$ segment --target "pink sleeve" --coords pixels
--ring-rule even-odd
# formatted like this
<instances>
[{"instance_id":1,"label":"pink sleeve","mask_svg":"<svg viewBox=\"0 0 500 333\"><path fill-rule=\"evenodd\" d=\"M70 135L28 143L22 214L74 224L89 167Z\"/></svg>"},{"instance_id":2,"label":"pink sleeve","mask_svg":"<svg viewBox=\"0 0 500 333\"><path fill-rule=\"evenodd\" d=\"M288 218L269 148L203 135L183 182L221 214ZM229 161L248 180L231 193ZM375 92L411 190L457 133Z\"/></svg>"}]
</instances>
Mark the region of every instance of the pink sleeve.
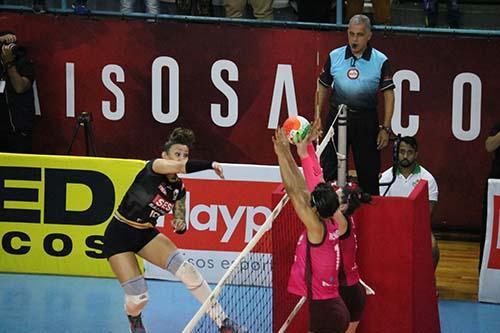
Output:
<instances>
[{"instance_id":1,"label":"pink sleeve","mask_svg":"<svg viewBox=\"0 0 500 333\"><path fill-rule=\"evenodd\" d=\"M318 159L313 145L309 144L307 148L308 152L308 156L300 161L301 162L306 182L310 191L312 192L318 183L324 182L322 169Z\"/></svg>"}]
</instances>

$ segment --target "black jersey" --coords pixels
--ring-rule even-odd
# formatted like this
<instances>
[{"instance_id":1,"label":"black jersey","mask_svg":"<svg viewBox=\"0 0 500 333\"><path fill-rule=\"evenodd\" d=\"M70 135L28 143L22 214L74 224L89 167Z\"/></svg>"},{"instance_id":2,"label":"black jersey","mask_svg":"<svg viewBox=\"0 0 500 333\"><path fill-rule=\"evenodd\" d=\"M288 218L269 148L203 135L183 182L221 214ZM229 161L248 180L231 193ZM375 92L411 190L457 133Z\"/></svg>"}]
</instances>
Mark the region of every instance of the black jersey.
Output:
<instances>
[{"instance_id":1,"label":"black jersey","mask_svg":"<svg viewBox=\"0 0 500 333\"><path fill-rule=\"evenodd\" d=\"M117 218L121 219L125 218L129 222L137 223L146 225L150 224L154 226L158 217L166 214L172 210L176 201L185 196L185 189L182 180L178 178L174 182L169 181L165 175L155 173L152 168L153 161L148 161L143 169L138 173L129 189L127 191L118 208L117 214Z\"/></svg>"}]
</instances>

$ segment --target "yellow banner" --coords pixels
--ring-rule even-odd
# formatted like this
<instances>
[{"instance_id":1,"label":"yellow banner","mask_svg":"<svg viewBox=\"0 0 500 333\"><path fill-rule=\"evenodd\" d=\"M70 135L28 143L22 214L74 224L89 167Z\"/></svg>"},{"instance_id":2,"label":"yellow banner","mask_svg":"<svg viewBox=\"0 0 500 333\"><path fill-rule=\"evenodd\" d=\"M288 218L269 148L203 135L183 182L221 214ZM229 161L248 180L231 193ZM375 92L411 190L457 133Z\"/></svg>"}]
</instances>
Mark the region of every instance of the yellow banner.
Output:
<instances>
[{"instance_id":1,"label":"yellow banner","mask_svg":"<svg viewBox=\"0 0 500 333\"><path fill-rule=\"evenodd\" d=\"M40 155L10 154L0 153L0 272L37 273L109 277L114 276L103 254L103 235L106 227L125 192L138 172L144 165L145 161L87 157Z\"/></svg>"}]
</instances>

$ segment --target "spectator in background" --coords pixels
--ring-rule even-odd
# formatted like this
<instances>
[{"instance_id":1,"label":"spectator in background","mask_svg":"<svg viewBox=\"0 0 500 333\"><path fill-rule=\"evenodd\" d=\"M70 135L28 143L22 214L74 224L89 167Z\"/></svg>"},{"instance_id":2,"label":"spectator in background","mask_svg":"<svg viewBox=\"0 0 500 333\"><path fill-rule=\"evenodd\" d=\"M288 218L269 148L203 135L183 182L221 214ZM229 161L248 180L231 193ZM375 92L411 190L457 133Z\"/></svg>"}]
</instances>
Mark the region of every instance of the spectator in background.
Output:
<instances>
[{"instance_id":1,"label":"spectator in background","mask_svg":"<svg viewBox=\"0 0 500 333\"><path fill-rule=\"evenodd\" d=\"M433 214L435 206L438 201L438 186L435 179L432 174L418 163L418 143L414 137L405 136L401 140L398 153L398 165L394 166L383 172L379 183L390 183L393 178L393 167L397 168L395 181L389 185L380 186L380 194L388 196L408 197L420 180L426 180L428 183L428 194L431 219ZM432 242L432 255L434 271L438 264L440 255L437 241L431 232Z\"/></svg>"},{"instance_id":2,"label":"spectator in background","mask_svg":"<svg viewBox=\"0 0 500 333\"><path fill-rule=\"evenodd\" d=\"M159 4L158 0L144 0L146 11L149 14L155 15L159 14ZM134 12L134 10L135 0L120 0L121 8L121 12L127 14Z\"/></svg>"},{"instance_id":3,"label":"spectator in background","mask_svg":"<svg viewBox=\"0 0 500 333\"><path fill-rule=\"evenodd\" d=\"M253 10L253 14L256 19L271 20L273 19L273 10L272 6L273 2L272 0L224 0L224 5L227 18L242 18L244 15L247 3L249 3Z\"/></svg>"},{"instance_id":4,"label":"spectator in background","mask_svg":"<svg viewBox=\"0 0 500 333\"><path fill-rule=\"evenodd\" d=\"M78 15L85 15L90 14L90 11L87 6L87 0L76 0L73 4L72 6L74 10L74 13Z\"/></svg>"},{"instance_id":5,"label":"spectator in background","mask_svg":"<svg viewBox=\"0 0 500 333\"><path fill-rule=\"evenodd\" d=\"M185 15L202 16L212 16L213 12L212 0L175 0L177 10L177 14Z\"/></svg>"},{"instance_id":6,"label":"spectator in background","mask_svg":"<svg viewBox=\"0 0 500 333\"><path fill-rule=\"evenodd\" d=\"M373 8L373 18L374 24L385 25L391 24L391 0L372 0ZM347 0L346 3L345 19L348 20L355 15L362 14L364 6L364 0Z\"/></svg>"},{"instance_id":7,"label":"spectator in background","mask_svg":"<svg viewBox=\"0 0 500 333\"><path fill-rule=\"evenodd\" d=\"M437 26L439 6L438 0L423 0L424 11L425 15L425 27L435 27ZM447 0L447 16L448 24L450 28L460 28L460 14L457 0Z\"/></svg>"},{"instance_id":8,"label":"spectator in background","mask_svg":"<svg viewBox=\"0 0 500 333\"><path fill-rule=\"evenodd\" d=\"M494 155L492 166L488 179L500 179L500 122L497 122L493 127L490 132L485 142L485 148L488 153L493 153ZM479 270L481 267L482 259L484 247L487 219L487 191L488 185L486 181L483 199L482 207L483 205L482 218L481 236L480 243L480 247Z\"/></svg>"},{"instance_id":9,"label":"spectator in background","mask_svg":"<svg viewBox=\"0 0 500 333\"><path fill-rule=\"evenodd\" d=\"M39 14L45 13L47 11L46 2L45 0L33 0L32 6L33 10L34 13Z\"/></svg>"},{"instance_id":10,"label":"spectator in background","mask_svg":"<svg viewBox=\"0 0 500 333\"><path fill-rule=\"evenodd\" d=\"M319 113L317 117L321 117L321 110L330 99L329 109L324 128L324 134L330 128L336 116L338 106L344 104L348 106L347 119L347 144L352 148L359 184L364 191L373 195L378 195L379 187L378 179L380 171L380 150L388 146L391 121L394 108L394 85L389 61L386 55L374 48L368 43L372 36L370 19L364 15L357 15L351 18L348 27L348 45L342 46L331 51L327 59L317 84ZM337 179L337 157L332 142L330 142L321 157L321 163L326 181L333 181ZM379 91L383 93L384 99L384 115L383 122L379 123L377 108L377 95Z\"/></svg>"},{"instance_id":11,"label":"spectator in background","mask_svg":"<svg viewBox=\"0 0 500 333\"><path fill-rule=\"evenodd\" d=\"M35 73L33 61L27 58L27 52L25 48L16 44L17 38L15 34L11 32L0 32L1 59L0 74L0 151L14 153L32 153L32 133L34 122L35 113L33 83L35 80Z\"/></svg>"}]
</instances>

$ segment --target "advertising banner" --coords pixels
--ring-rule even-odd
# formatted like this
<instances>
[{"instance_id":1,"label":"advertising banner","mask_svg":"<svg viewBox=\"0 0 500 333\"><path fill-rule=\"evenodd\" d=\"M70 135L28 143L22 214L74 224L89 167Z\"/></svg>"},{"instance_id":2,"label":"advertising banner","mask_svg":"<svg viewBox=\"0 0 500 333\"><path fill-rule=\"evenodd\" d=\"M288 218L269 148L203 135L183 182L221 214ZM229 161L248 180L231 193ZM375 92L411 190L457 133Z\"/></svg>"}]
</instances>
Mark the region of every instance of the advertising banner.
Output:
<instances>
[{"instance_id":1,"label":"advertising banner","mask_svg":"<svg viewBox=\"0 0 500 333\"><path fill-rule=\"evenodd\" d=\"M138 171L144 166L144 161L104 158L13 154L0 154L0 272L35 273L114 277L102 252L104 231L114 212ZM277 167L223 164L226 178L234 180L216 180L214 171L206 171L182 176L187 189L186 210L188 229L184 235L175 234L171 227L172 213L158 220L158 229L168 237L185 253L187 258L206 275L209 282L216 282L250 240L272 211L271 193L280 180ZM242 266L254 271L270 270L271 247L267 252L261 248L255 257L250 256ZM147 263L145 276L155 278L169 278L167 273ZM264 181L252 180L256 176Z\"/></svg>"},{"instance_id":2,"label":"advertising banner","mask_svg":"<svg viewBox=\"0 0 500 333\"><path fill-rule=\"evenodd\" d=\"M483 252L483 256L479 282L479 301L483 302L500 303L500 290L498 287L500 284L500 201L500 180L496 179L489 179L488 184L487 207L487 222L485 244Z\"/></svg>"},{"instance_id":3,"label":"advertising banner","mask_svg":"<svg viewBox=\"0 0 500 333\"><path fill-rule=\"evenodd\" d=\"M16 32L19 44L27 46L29 54L36 62L38 99L40 116L35 128L36 153L60 154L65 152L71 139L78 115L84 111L91 113L98 156L147 159L157 156L170 131L179 126L192 128L198 137L194 157L234 163L271 165L276 163L270 138L274 129L290 115L300 114L311 120L315 109L314 101L317 77L331 50L347 43L346 31L336 31L240 25L223 22L199 23L162 20L153 23L140 19L124 19L108 17L87 17L1 13L0 18L6 27ZM500 54L500 38L492 36L485 37L400 33L376 30L370 43L388 56L394 75L396 101L392 129L397 134L416 136L419 142L419 160L436 178L443 199L437 206L433 223L439 226L478 230L481 213L481 195L489 165L489 156L484 150L484 141L500 109L500 100L496 98L500 68L484 60L492 54ZM84 154L85 147L82 133L77 133L74 154ZM391 165L391 148L382 152L382 170ZM460 185L467 178L469 191L465 193ZM379 118L382 113L383 98L379 98ZM456 210L456 206L471 207L465 211Z\"/></svg>"},{"instance_id":4,"label":"advertising banner","mask_svg":"<svg viewBox=\"0 0 500 333\"><path fill-rule=\"evenodd\" d=\"M7 154L0 153L0 271L5 272L100 276L114 276L103 254L103 235L105 228L121 198L139 170L144 166L144 161L62 156Z\"/></svg>"}]
</instances>

